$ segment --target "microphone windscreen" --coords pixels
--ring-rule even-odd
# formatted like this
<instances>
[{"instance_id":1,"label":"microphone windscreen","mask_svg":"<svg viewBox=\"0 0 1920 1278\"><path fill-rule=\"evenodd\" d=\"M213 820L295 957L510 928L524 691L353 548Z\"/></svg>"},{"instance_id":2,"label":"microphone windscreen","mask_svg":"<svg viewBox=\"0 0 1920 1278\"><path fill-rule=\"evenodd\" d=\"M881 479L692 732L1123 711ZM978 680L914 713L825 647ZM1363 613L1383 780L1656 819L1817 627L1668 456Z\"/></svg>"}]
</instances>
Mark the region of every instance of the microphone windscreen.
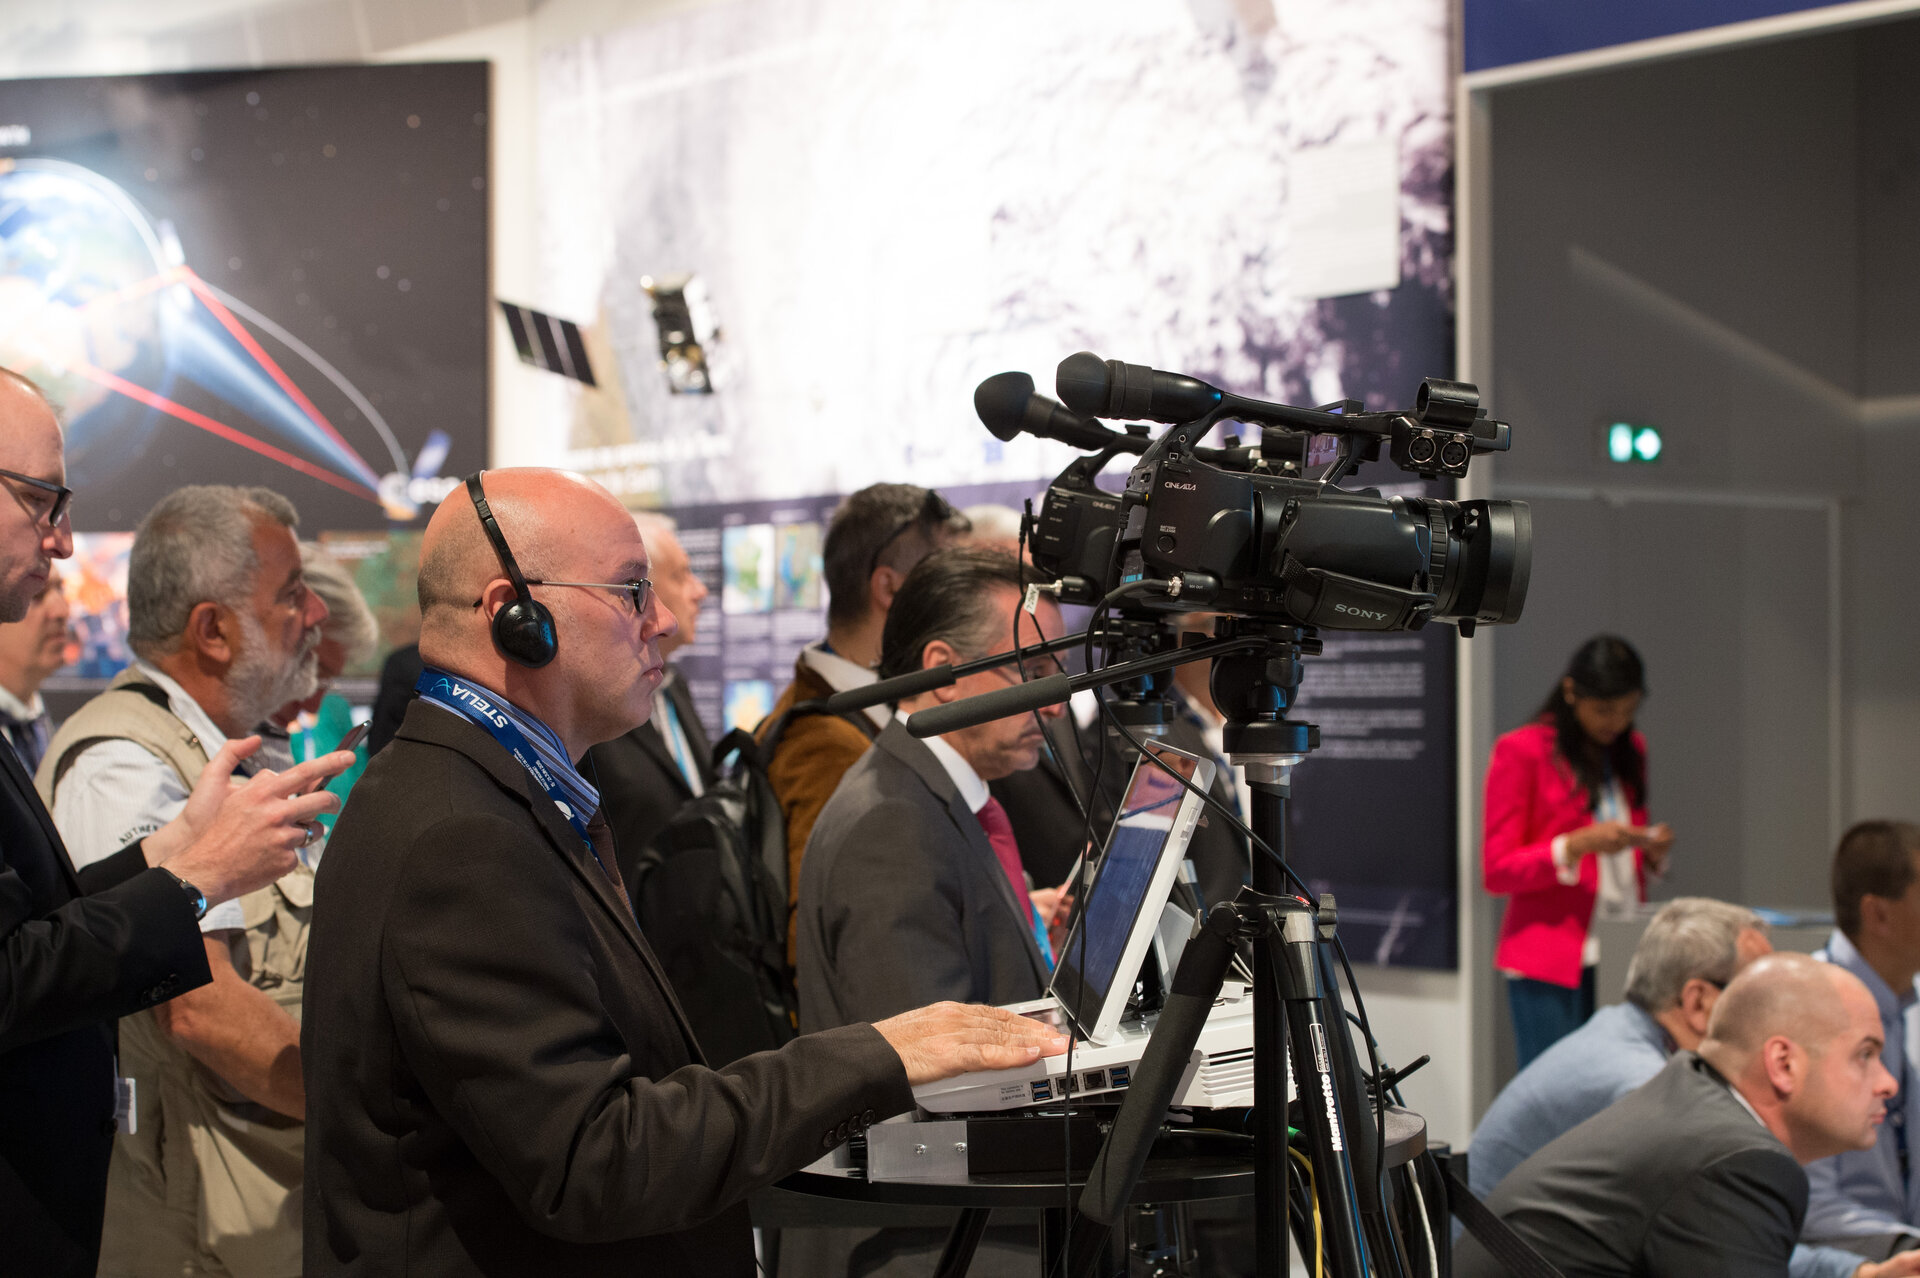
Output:
<instances>
[{"instance_id":1,"label":"microphone windscreen","mask_svg":"<svg viewBox=\"0 0 1920 1278\"><path fill-rule=\"evenodd\" d=\"M1065 674L1056 675L1012 685L975 696L918 711L908 717L907 728L912 735L921 738L939 735L999 719L1029 712L1067 701L1072 694L1071 677Z\"/></svg>"},{"instance_id":2,"label":"microphone windscreen","mask_svg":"<svg viewBox=\"0 0 1920 1278\"><path fill-rule=\"evenodd\" d=\"M1010 371L988 377L975 388L974 403L977 415L993 436L1004 442L1011 442L1020 432L1035 385L1030 375L1024 372Z\"/></svg>"},{"instance_id":3,"label":"microphone windscreen","mask_svg":"<svg viewBox=\"0 0 1920 1278\"><path fill-rule=\"evenodd\" d=\"M829 713L842 714L854 712L887 702L898 701L940 687L952 685L955 678L952 665L940 665L832 694L823 703Z\"/></svg>"},{"instance_id":4,"label":"microphone windscreen","mask_svg":"<svg viewBox=\"0 0 1920 1278\"><path fill-rule=\"evenodd\" d=\"M1092 353L1083 351L1069 356L1058 365L1056 376L1056 391L1061 401L1074 411L1085 416L1109 416L1109 371L1107 363Z\"/></svg>"}]
</instances>

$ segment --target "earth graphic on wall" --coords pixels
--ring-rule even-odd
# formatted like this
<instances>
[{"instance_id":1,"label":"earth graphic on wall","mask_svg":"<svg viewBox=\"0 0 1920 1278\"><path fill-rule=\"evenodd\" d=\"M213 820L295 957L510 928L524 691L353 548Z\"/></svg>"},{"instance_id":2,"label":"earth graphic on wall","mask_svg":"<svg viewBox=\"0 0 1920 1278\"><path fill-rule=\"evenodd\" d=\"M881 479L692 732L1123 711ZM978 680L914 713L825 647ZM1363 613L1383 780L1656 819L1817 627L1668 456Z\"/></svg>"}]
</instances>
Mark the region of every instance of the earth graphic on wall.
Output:
<instances>
[{"instance_id":1,"label":"earth graphic on wall","mask_svg":"<svg viewBox=\"0 0 1920 1278\"><path fill-rule=\"evenodd\" d=\"M0 364L32 378L61 409L66 420L69 482L76 487L112 479L139 458L162 418L154 408L133 404L111 388L114 381L164 390L168 383L164 308L183 304L158 283L172 264L151 220L119 187L84 168L57 160L0 160Z\"/></svg>"},{"instance_id":2,"label":"earth graphic on wall","mask_svg":"<svg viewBox=\"0 0 1920 1278\"><path fill-rule=\"evenodd\" d=\"M447 450L444 432L434 431L412 468L376 407L323 358L272 318L204 279L188 264L171 223L152 217L117 184L82 166L51 158L0 160L0 364L27 375L46 391L65 418L69 484L77 490L109 482L139 464L163 424L191 427L331 485L378 499L392 519L411 519L418 510L407 482L432 474ZM318 404L342 401L383 443L394 469L384 477L355 450ZM317 395L328 381L333 389L318 403L273 353L300 361L302 377Z\"/></svg>"}]
</instances>

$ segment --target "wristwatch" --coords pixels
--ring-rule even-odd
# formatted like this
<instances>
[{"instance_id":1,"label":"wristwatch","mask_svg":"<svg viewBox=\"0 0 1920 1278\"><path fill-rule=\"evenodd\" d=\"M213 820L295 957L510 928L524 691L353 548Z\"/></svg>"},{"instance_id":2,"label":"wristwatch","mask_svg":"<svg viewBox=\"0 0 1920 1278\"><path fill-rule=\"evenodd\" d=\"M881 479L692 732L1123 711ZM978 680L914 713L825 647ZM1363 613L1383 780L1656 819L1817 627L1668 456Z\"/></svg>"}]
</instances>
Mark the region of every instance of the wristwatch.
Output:
<instances>
[{"instance_id":1,"label":"wristwatch","mask_svg":"<svg viewBox=\"0 0 1920 1278\"><path fill-rule=\"evenodd\" d=\"M186 899L193 910L195 921L203 920L208 908L208 902L203 892L194 885L186 881L173 872L162 867L158 867L175 879Z\"/></svg>"}]
</instances>

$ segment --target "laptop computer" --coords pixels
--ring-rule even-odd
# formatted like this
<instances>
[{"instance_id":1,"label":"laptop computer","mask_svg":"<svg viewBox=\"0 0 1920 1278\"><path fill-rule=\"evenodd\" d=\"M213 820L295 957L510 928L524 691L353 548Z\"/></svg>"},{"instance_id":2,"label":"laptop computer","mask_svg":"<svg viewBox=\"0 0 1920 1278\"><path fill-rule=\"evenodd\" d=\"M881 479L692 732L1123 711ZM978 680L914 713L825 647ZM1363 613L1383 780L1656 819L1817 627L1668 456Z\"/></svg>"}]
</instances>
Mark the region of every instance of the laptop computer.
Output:
<instances>
[{"instance_id":1,"label":"laptop computer","mask_svg":"<svg viewBox=\"0 0 1920 1278\"><path fill-rule=\"evenodd\" d=\"M1075 1038L1073 1052L1010 1070L974 1072L914 1089L919 1108L936 1113L988 1112L1049 1103L1067 1096L1126 1090L1152 1031L1152 1017L1127 1018L1127 1008L1147 954L1160 942L1162 970L1170 976L1177 954L1163 937L1168 900L1205 802L1167 773L1170 768L1205 792L1217 770L1214 762L1151 740L1136 766L1044 998L1007 1006L1008 1010L1045 1020ZM1252 1000L1245 986L1230 981L1212 1015L1176 1104L1214 1107L1252 1103Z\"/></svg>"}]
</instances>

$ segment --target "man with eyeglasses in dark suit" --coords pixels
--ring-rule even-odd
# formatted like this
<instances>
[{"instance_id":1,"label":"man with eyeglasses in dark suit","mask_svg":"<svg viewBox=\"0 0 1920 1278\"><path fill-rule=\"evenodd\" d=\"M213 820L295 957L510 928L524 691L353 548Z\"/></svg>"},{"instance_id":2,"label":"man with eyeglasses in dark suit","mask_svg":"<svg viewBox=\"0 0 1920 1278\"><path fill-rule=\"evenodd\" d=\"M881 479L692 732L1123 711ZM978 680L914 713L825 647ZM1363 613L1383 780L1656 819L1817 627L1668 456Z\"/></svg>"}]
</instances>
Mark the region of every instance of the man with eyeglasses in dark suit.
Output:
<instances>
[{"instance_id":1,"label":"man with eyeglasses in dark suit","mask_svg":"<svg viewBox=\"0 0 1920 1278\"><path fill-rule=\"evenodd\" d=\"M225 746L208 765L184 812L169 824L77 873L35 787L11 749L0 749L0 990L0 1159L0 1263L10 1272L53 1278L94 1274L116 1124L115 1021L210 981L198 920L209 908L269 883L292 868L313 818L338 806L333 795L304 793L352 763L342 752L234 787L232 770L259 742L252 738ZM61 431L51 405L32 381L0 369L0 621L18 621L52 578L53 561L72 555Z\"/></svg>"}]
</instances>

